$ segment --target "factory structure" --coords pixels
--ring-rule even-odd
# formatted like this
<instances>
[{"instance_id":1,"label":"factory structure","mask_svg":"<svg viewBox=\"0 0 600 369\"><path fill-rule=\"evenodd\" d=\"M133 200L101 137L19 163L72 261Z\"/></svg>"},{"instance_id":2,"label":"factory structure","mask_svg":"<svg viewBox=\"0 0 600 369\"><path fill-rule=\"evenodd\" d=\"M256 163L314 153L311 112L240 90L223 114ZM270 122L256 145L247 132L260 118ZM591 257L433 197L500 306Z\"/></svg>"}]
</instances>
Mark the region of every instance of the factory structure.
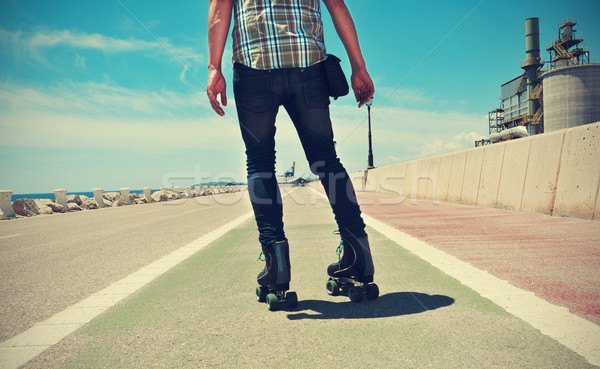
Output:
<instances>
[{"instance_id":1,"label":"factory structure","mask_svg":"<svg viewBox=\"0 0 600 369\"><path fill-rule=\"evenodd\" d=\"M592 123L600 121L600 64L590 62L589 49L580 46L584 38L576 35L575 20L567 19L558 25L558 38L545 48L549 54L549 61L543 61L540 54L539 18L530 18L525 21L526 39L526 59L521 64L522 74L501 85L501 105L488 113L490 139L476 141L475 146L499 142Z\"/></svg>"}]
</instances>

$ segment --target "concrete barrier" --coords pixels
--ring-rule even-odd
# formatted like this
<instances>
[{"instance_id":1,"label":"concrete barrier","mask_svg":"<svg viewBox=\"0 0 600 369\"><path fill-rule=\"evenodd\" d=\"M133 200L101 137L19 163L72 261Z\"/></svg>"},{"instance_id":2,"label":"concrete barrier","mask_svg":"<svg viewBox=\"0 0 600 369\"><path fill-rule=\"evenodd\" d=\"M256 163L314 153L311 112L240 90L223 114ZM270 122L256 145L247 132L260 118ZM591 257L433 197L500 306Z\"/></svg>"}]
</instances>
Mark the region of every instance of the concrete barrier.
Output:
<instances>
[{"instance_id":1,"label":"concrete barrier","mask_svg":"<svg viewBox=\"0 0 600 369\"><path fill-rule=\"evenodd\" d=\"M147 202L147 203L151 203L153 200L151 196L151 188L149 187L144 187L143 190L143 194Z\"/></svg>"},{"instance_id":2,"label":"concrete barrier","mask_svg":"<svg viewBox=\"0 0 600 369\"><path fill-rule=\"evenodd\" d=\"M438 191L439 201L447 201L448 195L450 178L450 174L452 169L453 155L451 154L447 154L440 157L439 181L439 185Z\"/></svg>"},{"instance_id":3,"label":"concrete barrier","mask_svg":"<svg viewBox=\"0 0 600 369\"><path fill-rule=\"evenodd\" d=\"M7 190L0 190L0 217L15 217L15 213L12 207L11 199L12 197L13 191Z\"/></svg>"},{"instance_id":4,"label":"concrete barrier","mask_svg":"<svg viewBox=\"0 0 600 369\"><path fill-rule=\"evenodd\" d=\"M359 173L352 177L356 189L391 194L401 197L444 201L525 211L598 220L600 216L600 122L591 124L462 151L404 163L400 163ZM361 177L365 184L359 187Z\"/></svg>"},{"instance_id":5,"label":"concrete barrier","mask_svg":"<svg viewBox=\"0 0 600 369\"><path fill-rule=\"evenodd\" d=\"M399 186L399 189L404 198L409 199L414 199L415 197L412 190L413 186L413 181L417 179L418 176L417 171L417 161L412 161L405 164L405 166L401 165L397 168L402 168L402 172L397 173L404 177L400 180L401 186ZM382 170L382 175L386 175L385 174Z\"/></svg>"},{"instance_id":6,"label":"concrete barrier","mask_svg":"<svg viewBox=\"0 0 600 369\"><path fill-rule=\"evenodd\" d=\"M401 163L377 169L371 185L383 192L389 194L396 195L402 198L408 197L409 188L407 188L407 169L410 163Z\"/></svg>"},{"instance_id":7,"label":"concrete barrier","mask_svg":"<svg viewBox=\"0 0 600 369\"><path fill-rule=\"evenodd\" d=\"M452 157L451 171L450 173L447 200L445 201L457 203L461 201L462 189L464 181L465 169L466 165L467 153L466 151L461 151L453 154Z\"/></svg>"},{"instance_id":8,"label":"concrete barrier","mask_svg":"<svg viewBox=\"0 0 600 369\"><path fill-rule=\"evenodd\" d=\"M432 201L439 201L440 173L440 165L441 159L439 155L430 159L429 170L429 175L431 179L427 184L426 193L424 199Z\"/></svg>"},{"instance_id":9,"label":"concrete barrier","mask_svg":"<svg viewBox=\"0 0 600 369\"><path fill-rule=\"evenodd\" d=\"M504 158L502 165L502 169L497 201L496 207L507 208L513 210L520 210L524 185L526 176L529 158L529 152L531 141L530 137L506 142Z\"/></svg>"},{"instance_id":10,"label":"concrete barrier","mask_svg":"<svg viewBox=\"0 0 600 369\"><path fill-rule=\"evenodd\" d=\"M120 190L124 205L131 205L130 190L129 188L121 188Z\"/></svg>"},{"instance_id":11,"label":"concrete barrier","mask_svg":"<svg viewBox=\"0 0 600 369\"><path fill-rule=\"evenodd\" d=\"M479 191L484 150L471 149L467 153L466 162L460 202L468 204L476 204Z\"/></svg>"},{"instance_id":12,"label":"concrete barrier","mask_svg":"<svg viewBox=\"0 0 600 369\"><path fill-rule=\"evenodd\" d=\"M97 188L92 190L94 197L95 200L98 205L99 208L103 208L107 206L106 205L104 202L103 197L103 189L101 188Z\"/></svg>"},{"instance_id":13,"label":"concrete barrier","mask_svg":"<svg viewBox=\"0 0 600 369\"><path fill-rule=\"evenodd\" d=\"M479 187L476 205L482 206L495 207L497 203L497 199L505 151L505 143L500 143L498 144L488 145L483 147L483 155L480 179Z\"/></svg>"},{"instance_id":14,"label":"concrete barrier","mask_svg":"<svg viewBox=\"0 0 600 369\"><path fill-rule=\"evenodd\" d=\"M523 190L523 194L520 211L524 211L548 214L552 214L553 210L557 182L562 150L564 141L565 131L559 130L536 137L531 139L531 146L529 154L529 163L527 169L527 174Z\"/></svg>"},{"instance_id":15,"label":"concrete barrier","mask_svg":"<svg viewBox=\"0 0 600 369\"><path fill-rule=\"evenodd\" d=\"M355 191L364 191L364 180L365 176L364 171L359 172L349 173L348 173L350 180Z\"/></svg>"},{"instance_id":16,"label":"concrete barrier","mask_svg":"<svg viewBox=\"0 0 600 369\"><path fill-rule=\"evenodd\" d=\"M190 186L186 186L185 189L186 194L188 197L189 198L193 197L192 187Z\"/></svg>"},{"instance_id":17,"label":"concrete barrier","mask_svg":"<svg viewBox=\"0 0 600 369\"><path fill-rule=\"evenodd\" d=\"M557 184L554 214L559 215L593 219L597 201L600 178L600 123L595 123L566 130L564 141Z\"/></svg>"},{"instance_id":18,"label":"concrete barrier","mask_svg":"<svg viewBox=\"0 0 600 369\"><path fill-rule=\"evenodd\" d=\"M435 182L430 171L431 159L427 158L419 161L418 166L418 173L416 193L416 199L426 199L427 191L429 184Z\"/></svg>"},{"instance_id":19,"label":"concrete barrier","mask_svg":"<svg viewBox=\"0 0 600 369\"><path fill-rule=\"evenodd\" d=\"M67 189L56 189L54 190L55 198L55 202L60 205L64 208L64 212L66 212L70 211L70 209L68 205L66 197L67 193Z\"/></svg>"}]
</instances>

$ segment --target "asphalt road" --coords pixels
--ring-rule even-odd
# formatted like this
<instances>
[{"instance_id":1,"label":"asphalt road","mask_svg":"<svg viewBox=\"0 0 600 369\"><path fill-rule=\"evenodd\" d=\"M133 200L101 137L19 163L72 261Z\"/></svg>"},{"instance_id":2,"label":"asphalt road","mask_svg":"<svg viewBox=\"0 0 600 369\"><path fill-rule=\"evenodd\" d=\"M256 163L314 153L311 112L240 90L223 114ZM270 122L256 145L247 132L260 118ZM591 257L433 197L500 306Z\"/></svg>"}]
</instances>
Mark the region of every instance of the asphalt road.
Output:
<instances>
[{"instance_id":1,"label":"asphalt road","mask_svg":"<svg viewBox=\"0 0 600 369\"><path fill-rule=\"evenodd\" d=\"M113 283L159 258L181 247L250 210L250 205L245 193L234 193L185 200L180 202L156 203L95 210L18 219L0 222L0 342L12 337Z\"/></svg>"},{"instance_id":2,"label":"asphalt road","mask_svg":"<svg viewBox=\"0 0 600 369\"><path fill-rule=\"evenodd\" d=\"M256 227L251 217L230 230L187 259L28 362L25 368L190 368L207 367L230 368L283 367L306 368L340 367L349 368L589 368L593 367L581 356L442 271L423 260L400 244L372 228L368 228L380 297L354 304L345 296L329 296L325 290L327 265L336 259L335 250L340 238L331 233L336 227L329 204L308 188L300 188L284 198L284 220L289 241L292 270L291 289L298 293L299 305L295 309L270 312L264 303L258 303L255 296L256 274L264 265L256 260L259 251ZM213 216L222 210L214 209L207 213L194 212L170 221L172 234L175 223L182 222L180 233L195 225L202 216ZM233 208L224 207L225 217L230 216ZM181 218L196 217L192 224ZM162 232L152 232L149 239Z\"/></svg>"}]
</instances>

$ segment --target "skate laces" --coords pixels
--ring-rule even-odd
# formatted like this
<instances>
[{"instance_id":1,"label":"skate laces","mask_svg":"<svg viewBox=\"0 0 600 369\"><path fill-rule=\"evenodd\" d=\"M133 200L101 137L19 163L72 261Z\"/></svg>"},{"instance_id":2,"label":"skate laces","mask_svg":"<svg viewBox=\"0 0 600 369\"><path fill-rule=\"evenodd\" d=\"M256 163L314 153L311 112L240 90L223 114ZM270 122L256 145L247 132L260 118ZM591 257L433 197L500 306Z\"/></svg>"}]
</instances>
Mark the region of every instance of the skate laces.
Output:
<instances>
[{"instance_id":1,"label":"skate laces","mask_svg":"<svg viewBox=\"0 0 600 369\"><path fill-rule=\"evenodd\" d=\"M343 242L344 241L340 239L340 242L336 250L336 253L338 257L338 270L341 270L341 261L344 248ZM334 230L333 233L334 235L338 235L340 234L339 230Z\"/></svg>"},{"instance_id":2,"label":"skate laces","mask_svg":"<svg viewBox=\"0 0 600 369\"><path fill-rule=\"evenodd\" d=\"M266 259L262 256L264 256L263 251L261 251L257 260L258 261L266 261Z\"/></svg>"}]
</instances>

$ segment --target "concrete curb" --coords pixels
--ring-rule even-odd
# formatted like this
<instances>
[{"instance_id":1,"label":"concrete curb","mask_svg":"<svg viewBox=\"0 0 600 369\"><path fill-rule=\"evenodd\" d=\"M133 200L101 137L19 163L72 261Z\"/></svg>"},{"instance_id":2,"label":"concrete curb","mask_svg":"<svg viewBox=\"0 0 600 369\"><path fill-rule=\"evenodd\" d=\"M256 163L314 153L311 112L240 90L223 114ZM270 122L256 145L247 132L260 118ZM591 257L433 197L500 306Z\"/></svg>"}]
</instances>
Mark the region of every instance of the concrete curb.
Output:
<instances>
[{"instance_id":1,"label":"concrete curb","mask_svg":"<svg viewBox=\"0 0 600 369\"><path fill-rule=\"evenodd\" d=\"M581 126L437 156L368 170L351 176L355 189L360 190L395 195L412 199L441 201L502 208L594 220L600 219L600 171L597 166L600 153L600 122Z\"/></svg>"}]
</instances>

